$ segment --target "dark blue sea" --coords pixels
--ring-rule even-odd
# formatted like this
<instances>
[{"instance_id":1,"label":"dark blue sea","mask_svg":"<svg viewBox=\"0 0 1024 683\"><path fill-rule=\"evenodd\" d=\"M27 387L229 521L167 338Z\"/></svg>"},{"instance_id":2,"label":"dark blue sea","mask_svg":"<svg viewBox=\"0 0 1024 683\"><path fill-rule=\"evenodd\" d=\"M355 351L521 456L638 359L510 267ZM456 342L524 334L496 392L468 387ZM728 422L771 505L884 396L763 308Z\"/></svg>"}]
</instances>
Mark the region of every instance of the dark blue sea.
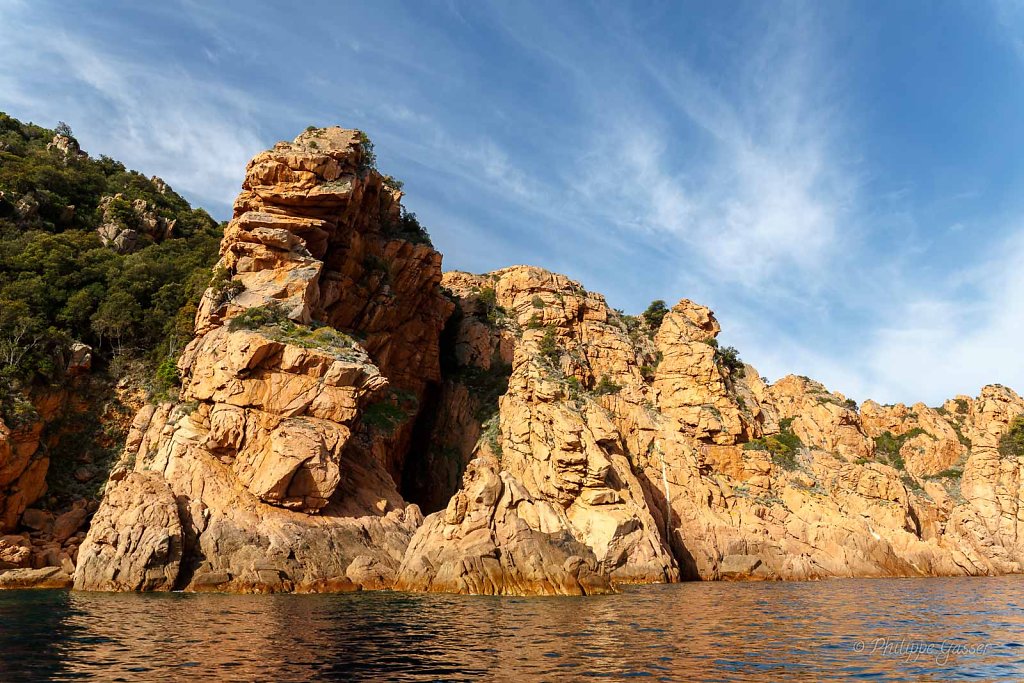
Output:
<instances>
[{"instance_id":1,"label":"dark blue sea","mask_svg":"<svg viewBox=\"0 0 1024 683\"><path fill-rule=\"evenodd\" d=\"M0 681L69 680L136 681L571 681L643 679L664 681L979 680L1024 680L1024 577L1001 577L765 583L694 583L630 588L617 595L583 598L511 598L393 593L255 596L204 594L95 594L54 591L0 592Z\"/></svg>"}]
</instances>

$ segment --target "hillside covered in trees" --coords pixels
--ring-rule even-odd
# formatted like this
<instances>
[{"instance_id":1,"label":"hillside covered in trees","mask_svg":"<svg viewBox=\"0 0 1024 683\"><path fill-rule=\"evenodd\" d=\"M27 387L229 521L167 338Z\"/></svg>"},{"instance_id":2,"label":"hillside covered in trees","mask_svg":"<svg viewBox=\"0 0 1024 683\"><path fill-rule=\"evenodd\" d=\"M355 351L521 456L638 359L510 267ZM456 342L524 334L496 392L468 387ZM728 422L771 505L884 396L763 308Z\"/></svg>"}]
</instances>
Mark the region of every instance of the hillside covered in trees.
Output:
<instances>
[{"instance_id":1,"label":"hillside covered in trees","mask_svg":"<svg viewBox=\"0 0 1024 683\"><path fill-rule=\"evenodd\" d=\"M131 418L143 402L173 396L178 388L177 356L191 336L197 302L210 282L223 227L202 209L195 209L161 179L143 175L106 156L94 158L82 151L69 126L62 123L53 131L0 113L0 500L0 531L11 527L27 504L54 512L95 509L110 470L120 454ZM41 548L50 542L43 528L34 542Z\"/></svg>"},{"instance_id":2,"label":"hillside covered in trees","mask_svg":"<svg viewBox=\"0 0 1024 683\"><path fill-rule=\"evenodd\" d=\"M64 381L73 343L90 346L93 369L112 373L115 379L129 367L150 375L150 390L161 393L174 380L172 360L191 336L196 302L209 281L222 229L203 209L195 209L157 177L149 178L104 155L94 159L81 151L69 127L62 124L52 131L0 113L0 397L0 415L10 426L31 417L32 406L22 398L30 388Z\"/></svg>"}]
</instances>

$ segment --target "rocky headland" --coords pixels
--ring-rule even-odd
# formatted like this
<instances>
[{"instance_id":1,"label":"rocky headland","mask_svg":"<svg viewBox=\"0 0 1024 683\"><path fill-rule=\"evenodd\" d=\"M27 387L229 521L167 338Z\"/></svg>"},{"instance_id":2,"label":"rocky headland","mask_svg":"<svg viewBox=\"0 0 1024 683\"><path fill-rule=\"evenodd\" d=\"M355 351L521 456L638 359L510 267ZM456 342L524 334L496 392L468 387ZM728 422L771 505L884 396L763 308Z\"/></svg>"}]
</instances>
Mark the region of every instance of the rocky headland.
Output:
<instances>
[{"instance_id":1,"label":"rocky headland","mask_svg":"<svg viewBox=\"0 0 1024 683\"><path fill-rule=\"evenodd\" d=\"M987 575L1023 571L1022 488L1024 399L998 384L938 406L857 404L806 377L789 376L770 384L716 341L720 327L711 310L689 300L633 318L609 307L602 296L561 275L522 265L480 275L442 271L442 258L401 203L401 185L374 168L371 147L359 131L311 128L290 143L280 143L251 160L221 245L217 274L200 301L193 338L177 361L182 386L176 399L140 408L98 508L78 507L56 518L30 507L46 486L39 446L41 420L14 430L0 424L0 515L6 532L35 525L46 531L54 558L40 560L30 532L0 536L1 588L71 580L78 590L296 592L387 589L496 594L594 594L625 584L701 579L773 580L863 576ZM126 250L141 237L110 232L103 238ZM162 239L169 226L153 219L153 228Z\"/></svg>"}]
</instances>

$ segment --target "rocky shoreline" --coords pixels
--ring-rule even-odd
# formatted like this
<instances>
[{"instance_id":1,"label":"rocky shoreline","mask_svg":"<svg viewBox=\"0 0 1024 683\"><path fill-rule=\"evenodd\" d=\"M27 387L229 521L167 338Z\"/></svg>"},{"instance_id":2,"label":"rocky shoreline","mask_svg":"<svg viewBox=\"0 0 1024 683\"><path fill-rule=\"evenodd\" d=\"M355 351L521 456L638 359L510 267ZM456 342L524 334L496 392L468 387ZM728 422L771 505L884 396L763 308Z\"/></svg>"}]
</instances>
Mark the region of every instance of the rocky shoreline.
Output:
<instances>
[{"instance_id":1,"label":"rocky shoreline","mask_svg":"<svg viewBox=\"0 0 1024 683\"><path fill-rule=\"evenodd\" d=\"M797 580L835 577L985 575L1021 572L1024 540L1019 534L1023 458L999 446L1024 412L1024 399L998 384L936 407L855 403L806 377L789 376L771 384L716 341L720 326L710 310L688 300L646 316L628 317L565 276L519 265L487 274L442 273L441 258L402 207L400 186L373 168L371 150L359 131L314 128L253 158L221 246L218 278L203 297L192 340L177 363L183 383L177 400L140 409L98 509L75 513L82 520L50 520L52 537L63 536L57 569L34 558L30 536L0 537L0 588L73 582L75 590L297 592L387 589L509 595L604 593L621 584L693 580ZM6 453L19 442L0 431L0 464ZM31 508L21 499L16 517L31 527Z\"/></svg>"}]
</instances>

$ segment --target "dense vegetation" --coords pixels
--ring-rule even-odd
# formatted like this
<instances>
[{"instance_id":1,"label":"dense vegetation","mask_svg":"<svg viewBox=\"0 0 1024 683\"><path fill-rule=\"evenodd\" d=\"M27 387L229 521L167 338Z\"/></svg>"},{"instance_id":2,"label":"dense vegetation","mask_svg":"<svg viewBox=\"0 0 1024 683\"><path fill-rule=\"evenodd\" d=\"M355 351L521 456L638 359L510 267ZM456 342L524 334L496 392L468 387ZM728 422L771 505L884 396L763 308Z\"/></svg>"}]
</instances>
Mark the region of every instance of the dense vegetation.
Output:
<instances>
[{"instance_id":1,"label":"dense vegetation","mask_svg":"<svg viewBox=\"0 0 1024 683\"><path fill-rule=\"evenodd\" d=\"M1024 456L1024 416L1019 416L1013 420L1008 431L1000 438L998 449L1000 454L1004 457L1013 457Z\"/></svg>"},{"instance_id":2,"label":"dense vegetation","mask_svg":"<svg viewBox=\"0 0 1024 683\"><path fill-rule=\"evenodd\" d=\"M70 129L62 124L59 128L71 144L71 152L48 146L56 132L0 114L0 394L9 398L28 385L61 382L71 343L78 341L94 347L94 362L103 368L115 359L141 361L154 371L166 357L174 357L191 337L195 307L210 279L222 229L203 209L192 209L186 200L159 181L128 170L121 163L104 156L95 159L79 153ZM96 230L105 222L118 229L138 230L139 239L131 253L120 254L104 245ZM131 205L138 200L146 202L147 211L174 227L166 239L158 240L144 230L143 217ZM174 381L164 366L164 380Z\"/></svg>"},{"instance_id":3,"label":"dense vegetation","mask_svg":"<svg viewBox=\"0 0 1024 683\"><path fill-rule=\"evenodd\" d=\"M780 433L767 436L747 442L743 446L743 450L757 450L769 452L773 463L788 471L793 471L799 468L798 454L800 450L805 447L801 440L792 430L792 418L780 419Z\"/></svg>"}]
</instances>

